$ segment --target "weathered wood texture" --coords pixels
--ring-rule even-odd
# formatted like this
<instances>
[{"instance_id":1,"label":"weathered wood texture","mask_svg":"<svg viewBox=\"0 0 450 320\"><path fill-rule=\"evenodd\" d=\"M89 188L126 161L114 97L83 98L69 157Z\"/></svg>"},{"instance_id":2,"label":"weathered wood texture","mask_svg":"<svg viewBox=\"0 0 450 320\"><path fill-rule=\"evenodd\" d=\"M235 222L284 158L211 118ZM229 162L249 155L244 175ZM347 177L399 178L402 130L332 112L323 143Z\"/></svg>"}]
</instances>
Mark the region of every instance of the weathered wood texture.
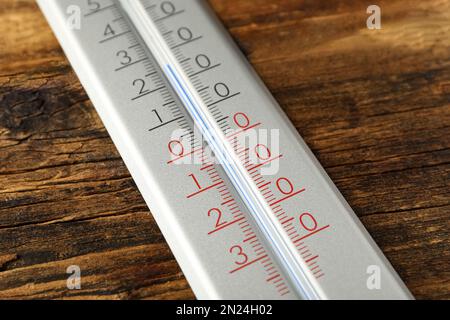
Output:
<instances>
[{"instance_id":1,"label":"weathered wood texture","mask_svg":"<svg viewBox=\"0 0 450 320\"><path fill-rule=\"evenodd\" d=\"M375 239L417 298L450 298L450 39L450 0L391 0L377 1L382 9L382 30L371 31L366 28L366 8L371 1L309 0L211 0L213 6L241 47ZM0 206L0 298L194 298L179 268L103 126L35 3L30 0L0 1ZM79 291L66 290L66 267L73 264L80 265L83 271L83 288Z\"/></svg>"}]
</instances>

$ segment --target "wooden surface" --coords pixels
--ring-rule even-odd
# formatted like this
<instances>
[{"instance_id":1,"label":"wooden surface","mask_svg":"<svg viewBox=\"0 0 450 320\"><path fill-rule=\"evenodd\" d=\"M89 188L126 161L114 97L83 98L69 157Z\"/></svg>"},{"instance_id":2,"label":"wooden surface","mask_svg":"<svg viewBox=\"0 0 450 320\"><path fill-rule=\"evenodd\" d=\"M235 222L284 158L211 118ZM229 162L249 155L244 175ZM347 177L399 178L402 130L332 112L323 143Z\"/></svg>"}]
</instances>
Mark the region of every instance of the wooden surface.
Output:
<instances>
[{"instance_id":1,"label":"wooden surface","mask_svg":"<svg viewBox=\"0 0 450 320\"><path fill-rule=\"evenodd\" d=\"M450 0L394 0L376 1L382 8L382 30L371 31L366 28L366 8L372 1L309 0L211 0L212 5L362 221L417 298L450 298ZM113 298L188 299L194 296L113 144L36 5L30 0L0 1L0 207L0 298ZM66 267L79 264L82 269L82 291L69 291L66 287Z\"/></svg>"}]
</instances>

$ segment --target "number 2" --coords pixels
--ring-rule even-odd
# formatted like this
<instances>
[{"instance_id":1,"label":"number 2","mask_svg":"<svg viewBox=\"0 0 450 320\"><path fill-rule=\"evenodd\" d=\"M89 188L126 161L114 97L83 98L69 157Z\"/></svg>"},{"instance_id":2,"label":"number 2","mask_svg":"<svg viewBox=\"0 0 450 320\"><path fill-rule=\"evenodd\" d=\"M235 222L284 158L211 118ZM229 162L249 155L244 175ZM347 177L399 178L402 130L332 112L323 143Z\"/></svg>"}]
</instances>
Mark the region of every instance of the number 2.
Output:
<instances>
[{"instance_id":1,"label":"number 2","mask_svg":"<svg viewBox=\"0 0 450 320\"><path fill-rule=\"evenodd\" d=\"M146 84L144 80L142 79L137 79L133 81L133 86L138 86L140 87L139 91L139 95L141 95L148 92L147 88L146 90L145 88Z\"/></svg>"},{"instance_id":2,"label":"number 2","mask_svg":"<svg viewBox=\"0 0 450 320\"><path fill-rule=\"evenodd\" d=\"M215 228L219 228L227 223L226 221L221 221L222 219L222 214L221 210L217 208L212 208L214 209L209 210L208 215L208 217L211 217L214 213L216 216L216 221Z\"/></svg>"}]
</instances>

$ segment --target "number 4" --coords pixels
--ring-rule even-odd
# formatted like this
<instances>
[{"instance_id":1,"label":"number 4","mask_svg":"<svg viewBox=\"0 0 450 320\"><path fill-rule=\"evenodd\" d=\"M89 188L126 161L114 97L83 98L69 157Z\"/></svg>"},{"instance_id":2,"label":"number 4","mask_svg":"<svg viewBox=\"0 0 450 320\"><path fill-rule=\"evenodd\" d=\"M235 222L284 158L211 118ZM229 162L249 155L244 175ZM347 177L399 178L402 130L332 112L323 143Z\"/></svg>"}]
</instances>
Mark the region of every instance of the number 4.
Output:
<instances>
[{"instance_id":1,"label":"number 4","mask_svg":"<svg viewBox=\"0 0 450 320\"><path fill-rule=\"evenodd\" d=\"M104 36L106 37L110 36L114 36L116 34L114 30L113 29L110 24L107 24L107 25L104 32Z\"/></svg>"}]
</instances>

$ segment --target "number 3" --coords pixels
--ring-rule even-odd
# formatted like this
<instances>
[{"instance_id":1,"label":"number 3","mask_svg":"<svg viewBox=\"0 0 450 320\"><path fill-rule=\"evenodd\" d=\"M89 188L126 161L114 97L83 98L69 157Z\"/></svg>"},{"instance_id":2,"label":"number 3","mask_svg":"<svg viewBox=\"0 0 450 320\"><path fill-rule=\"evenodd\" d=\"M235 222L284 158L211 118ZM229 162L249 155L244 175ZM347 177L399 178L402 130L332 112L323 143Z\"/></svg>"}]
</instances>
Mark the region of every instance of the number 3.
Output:
<instances>
[{"instance_id":1,"label":"number 3","mask_svg":"<svg viewBox=\"0 0 450 320\"><path fill-rule=\"evenodd\" d=\"M234 254L238 256L241 260L239 261L235 261L235 264L239 265L243 265L247 263L248 261L248 257L244 252L241 246L237 245L232 247L231 247L229 251L232 254Z\"/></svg>"}]
</instances>

